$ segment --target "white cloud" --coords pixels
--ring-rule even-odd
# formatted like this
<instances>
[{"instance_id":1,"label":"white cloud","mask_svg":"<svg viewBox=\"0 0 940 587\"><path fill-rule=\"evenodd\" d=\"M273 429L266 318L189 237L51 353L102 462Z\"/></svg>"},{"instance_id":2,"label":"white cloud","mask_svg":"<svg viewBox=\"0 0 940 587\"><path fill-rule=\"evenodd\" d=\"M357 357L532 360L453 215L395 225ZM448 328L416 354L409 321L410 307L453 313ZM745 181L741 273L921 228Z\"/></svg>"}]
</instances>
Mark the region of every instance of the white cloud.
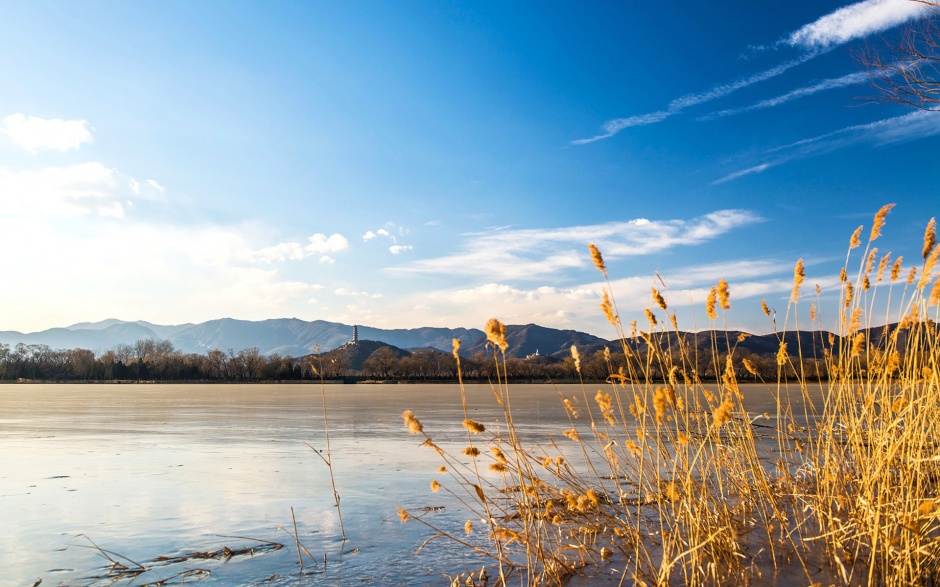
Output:
<instances>
[{"instance_id":1,"label":"white cloud","mask_svg":"<svg viewBox=\"0 0 940 587\"><path fill-rule=\"evenodd\" d=\"M757 173L760 173L773 166L775 163L764 163L758 165L731 173L712 182L712 185L718 185L729 182L744 176Z\"/></svg>"},{"instance_id":2,"label":"white cloud","mask_svg":"<svg viewBox=\"0 0 940 587\"><path fill-rule=\"evenodd\" d=\"M709 102L729 95L739 90L780 75L790 69L815 57L816 53L808 53L796 59L784 63L764 71L724 84L718 85L704 92L687 94L670 102L667 109L646 114L610 120L603 125L603 133L591 138L574 140L571 144L577 145L590 143L611 137L627 128L657 123L690 107Z\"/></svg>"},{"instance_id":3,"label":"white cloud","mask_svg":"<svg viewBox=\"0 0 940 587\"><path fill-rule=\"evenodd\" d=\"M809 53L802 56L761 72L744 77L729 83L718 85L705 92L686 95L675 100L669 104L670 111L678 112L689 107L709 102L729 95L739 90L755 84L778 76L790 69L815 57L817 53Z\"/></svg>"},{"instance_id":4,"label":"white cloud","mask_svg":"<svg viewBox=\"0 0 940 587\"><path fill-rule=\"evenodd\" d=\"M3 125L0 129L0 134L8 135L14 144L31 153L36 153L40 150L45 149L61 151L67 151L80 148L82 144L90 143L94 140L86 120L45 119L16 113L2 119Z\"/></svg>"},{"instance_id":5,"label":"white cloud","mask_svg":"<svg viewBox=\"0 0 940 587\"><path fill-rule=\"evenodd\" d=\"M345 297L372 299L379 299L383 297L383 294L379 293L371 293L364 291L351 290L345 287L339 287L334 290L334 295Z\"/></svg>"},{"instance_id":6,"label":"white cloud","mask_svg":"<svg viewBox=\"0 0 940 587\"><path fill-rule=\"evenodd\" d=\"M394 245L389 247L389 251L394 255L398 255L404 252L411 251L413 247L409 245Z\"/></svg>"},{"instance_id":7,"label":"white cloud","mask_svg":"<svg viewBox=\"0 0 940 587\"><path fill-rule=\"evenodd\" d=\"M826 79L815 84L794 90L779 96L761 101L745 107L721 110L702 117L700 120L710 120L716 118L736 115L747 112L774 107L796 99L808 96L818 92L863 83L869 79L868 73L856 72L837 78Z\"/></svg>"},{"instance_id":8,"label":"white cloud","mask_svg":"<svg viewBox=\"0 0 940 587\"><path fill-rule=\"evenodd\" d=\"M910 0L866 0L839 9L791 33L785 40L788 45L809 49L827 49L875 33L881 32L922 16L926 13L927 7L922 3Z\"/></svg>"},{"instance_id":9,"label":"white cloud","mask_svg":"<svg viewBox=\"0 0 940 587\"><path fill-rule=\"evenodd\" d=\"M363 241L367 242L380 236L389 238L394 244L398 239L393 235L385 228L380 228L375 231L369 230L363 235ZM404 229L400 227L399 231L401 234L405 234ZM385 225L391 227L396 226L390 222Z\"/></svg>"},{"instance_id":10,"label":"white cloud","mask_svg":"<svg viewBox=\"0 0 940 587\"><path fill-rule=\"evenodd\" d=\"M128 181L129 186L131 190L135 195L139 195L140 193L140 186L139 182L132 178Z\"/></svg>"},{"instance_id":11,"label":"white cloud","mask_svg":"<svg viewBox=\"0 0 940 587\"><path fill-rule=\"evenodd\" d=\"M348 240L340 234L333 234L328 237L324 234L318 233L309 237L307 246L294 242L287 242L262 248L257 250L241 249L236 256L239 260L255 263L269 263L289 261L298 261L313 256L319 256L319 262L323 264L330 264L335 263L335 259L324 253L333 253L345 250L348 246Z\"/></svg>"},{"instance_id":12,"label":"white cloud","mask_svg":"<svg viewBox=\"0 0 940 587\"><path fill-rule=\"evenodd\" d=\"M660 122L676 112L667 111L658 111L656 112L609 120L602 125L603 133L590 138L579 139L571 141L571 145L579 145L586 144L611 137L623 130L627 128L638 126L644 126Z\"/></svg>"},{"instance_id":13,"label":"white cloud","mask_svg":"<svg viewBox=\"0 0 940 587\"><path fill-rule=\"evenodd\" d=\"M165 193L165 188L156 181L157 180L152 179L148 179L147 178L146 183L156 190L161 193Z\"/></svg>"},{"instance_id":14,"label":"white cloud","mask_svg":"<svg viewBox=\"0 0 940 587\"><path fill-rule=\"evenodd\" d=\"M0 209L6 209L7 214L15 216L37 215L50 216L93 214L120 217L125 213L120 187L125 182L119 182L117 172L98 162L89 162L65 167L48 167L36 171L28 170L13 172L0 168Z\"/></svg>"},{"instance_id":15,"label":"white cloud","mask_svg":"<svg viewBox=\"0 0 940 587\"><path fill-rule=\"evenodd\" d=\"M389 270L398 273L436 273L486 276L491 279L530 279L564 269L586 267L590 264L586 243L595 242L609 261L622 257L660 252L674 247L700 244L717 237L737 227L761 221L760 217L747 210L722 210L689 220L675 220L653 221L646 219L590 225L544 229L496 230L467 236L458 253L436 258L418 260Z\"/></svg>"},{"instance_id":16,"label":"white cloud","mask_svg":"<svg viewBox=\"0 0 940 587\"><path fill-rule=\"evenodd\" d=\"M305 253L309 255L332 253L339 252L347 249L349 245L348 240L343 236L337 233L332 234L328 237L324 234L317 233L309 237L308 243L304 248Z\"/></svg>"}]
</instances>

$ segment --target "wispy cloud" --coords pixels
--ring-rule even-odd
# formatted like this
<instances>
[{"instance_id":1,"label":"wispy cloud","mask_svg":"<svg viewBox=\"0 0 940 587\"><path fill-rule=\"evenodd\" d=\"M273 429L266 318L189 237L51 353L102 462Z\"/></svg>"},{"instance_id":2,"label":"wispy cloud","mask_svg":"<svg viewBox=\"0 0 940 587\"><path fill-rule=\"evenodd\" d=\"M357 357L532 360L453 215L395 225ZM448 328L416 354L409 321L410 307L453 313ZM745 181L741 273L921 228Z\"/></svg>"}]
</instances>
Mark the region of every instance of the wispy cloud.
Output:
<instances>
[{"instance_id":1,"label":"wispy cloud","mask_svg":"<svg viewBox=\"0 0 940 587\"><path fill-rule=\"evenodd\" d=\"M399 255L403 252L411 251L413 247L410 245L393 245L389 247L389 251L394 255Z\"/></svg>"},{"instance_id":2,"label":"wispy cloud","mask_svg":"<svg viewBox=\"0 0 940 587\"><path fill-rule=\"evenodd\" d=\"M623 130L627 128L638 126L643 126L659 122L674 114L676 112L664 111L656 112L624 118L613 119L607 122L602 125L603 133L590 138L579 139L571 141L571 145L577 145L586 144L611 137Z\"/></svg>"},{"instance_id":3,"label":"wispy cloud","mask_svg":"<svg viewBox=\"0 0 940 587\"><path fill-rule=\"evenodd\" d=\"M680 111L689 107L709 102L719 98L725 97L739 90L780 75L792 68L805 62L815 57L817 53L811 52L802 56L761 72L724 84L718 85L705 92L690 94L677 99L670 103L670 111Z\"/></svg>"},{"instance_id":4,"label":"wispy cloud","mask_svg":"<svg viewBox=\"0 0 940 587\"><path fill-rule=\"evenodd\" d=\"M829 153L853 145L866 143L876 147L919 139L940 134L940 117L935 112L917 111L908 114L859 125L851 126L770 149L766 153L776 155L765 162L726 175L711 183L715 185L722 184L750 174L762 172L771 167L778 166L793 160Z\"/></svg>"},{"instance_id":5,"label":"wispy cloud","mask_svg":"<svg viewBox=\"0 0 940 587\"><path fill-rule=\"evenodd\" d=\"M913 0L866 0L839 9L820 18L798 29L785 38L784 42L789 45L806 49L827 49L876 33L881 32L923 16L928 9L924 4Z\"/></svg>"},{"instance_id":6,"label":"wispy cloud","mask_svg":"<svg viewBox=\"0 0 940 587\"><path fill-rule=\"evenodd\" d=\"M574 140L570 144L577 145L585 144L612 137L624 129L637 126L643 126L660 122L671 116L678 114L690 107L710 102L727 96L742 89L780 75L788 70L809 60L816 56L816 52L811 52L802 56L771 68L727 83L717 85L706 91L702 92L686 94L670 102L667 109L651 113L610 120L602 126L603 133L590 138Z\"/></svg>"},{"instance_id":7,"label":"wispy cloud","mask_svg":"<svg viewBox=\"0 0 940 587\"><path fill-rule=\"evenodd\" d=\"M720 210L706 215L688 220L651 220L642 218L629 221L547 229L494 230L467 236L458 253L436 258L418 260L389 270L398 273L438 273L486 276L491 279L530 279L562 270L589 266L586 244L594 241L609 260L664 251L679 246L689 246L704 243L741 226L761 221L760 217L748 210Z\"/></svg>"},{"instance_id":8,"label":"wispy cloud","mask_svg":"<svg viewBox=\"0 0 940 587\"><path fill-rule=\"evenodd\" d=\"M796 89L774 98L766 99L745 107L736 108L717 111L702 117L698 120L712 120L716 118L731 116L781 105L790 101L812 95L818 92L834 89L866 82L869 78L868 73L856 72L839 77L827 79L805 87Z\"/></svg>"},{"instance_id":9,"label":"wispy cloud","mask_svg":"<svg viewBox=\"0 0 940 587\"><path fill-rule=\"evenodd\" d=\"M595 136L571 141L571 145L582 145L609 138L628 128L658 123L691 107L707 103L724 97L755 84L774 78L834 47L868 35L884 31L924 15L927 9L925 5L915 0L866 0L842 8L826 15L796 30L779 41L776 46L787 45L805 50L801 56L766 70L726 83L717 85L706 91L684 95L670 102L666 109L654 112L609 120L602 125L602 132ZM861 82L864 78L845 76L794 91L779 97L764 101L747 108L724 110L706 117L724 116L778 105L790 100L828 89ZM756 47L763 50L769 47Z\"/></svg>"},{"instance_id":10,"label":"wispy cloud","mask_svg":"<svg viewBox=\"0 0 940 587\"><path fill-rule=\"evenodd\" d=\"M94 140L86 120L47 119L16 113L2 119L0 129L0 135L7 135L14 144L32 154L44 149L62 151L67 151L81 148L81 144L90 143Z\"/></svg>"}]
</instances>

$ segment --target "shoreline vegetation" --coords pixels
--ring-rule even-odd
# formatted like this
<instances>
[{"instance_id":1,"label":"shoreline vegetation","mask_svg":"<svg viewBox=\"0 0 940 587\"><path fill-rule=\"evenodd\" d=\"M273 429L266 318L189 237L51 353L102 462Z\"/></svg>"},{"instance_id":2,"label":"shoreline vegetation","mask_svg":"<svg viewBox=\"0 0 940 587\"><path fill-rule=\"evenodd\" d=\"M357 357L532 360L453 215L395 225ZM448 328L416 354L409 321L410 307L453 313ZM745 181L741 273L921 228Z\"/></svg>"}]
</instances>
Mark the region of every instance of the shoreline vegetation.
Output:
<instances>
[{"instance_id":1,"label":"shoreline vegetation","mask_svg":"<svg viewBox=\"0 0 940 587\"><path fill-rule=\"evenodd\" d=\"M852 336L820 330L803 330L765 335L715 329L693 333L663 329L640 333L634 321L629 335L618 341L580 346L577 362L569 353L518 357L507 354L498 366L484 353L460 354L460 374L456 356L431 348L406 350L378 341L367 340L352 342L322 353L298 357L261 354L257 348L224 352L215 349L203 354L178 352L168 340L144 339L97 355L88 349L54 349L42 344L0 344L0 383L321 383L456 383L460 380L487 383L498 379L514 383L538 383L607 382L613 378L632 376L624 370L635 356L647 367L641 377L663 383L669 378L658 360L649 360L663 353L670 354L669 364L683 363L689 375L704 382L719 382L724 375L726 359L732 355L741 362L732 364L737 379L743 383L757 383L779 376L787 380L832 381L831 360L852 352ZM895 345L903 353L909 334L903 322L857 329L873 348L882 352ZM779 370L777 355L780 342L801 350L801 357L795 357ZM927 318L924 326L940 334L940 325Z\"/></svg>"},{"instance_id":2,"label":"shoreline vegetation","mask_svg":"<svg viewBox=\"0 0 940 587\"><path fill-rule=\"evenodd\" d=\"M940 307L936 222L931 218L924 235L923 261L902 273L901 262L873 246L893 205L885 206L876 214L864 252L857 258L863 226L854 232L839 280L839 334L827 335L832 350L819 357L829 378L815 383L804 359L812 350L788 344L781 332L773 374L766 378L747 357L738 356L729 335L713 334L711 359L719 376L717 392L699 376L693 351L679 339L673 347L653 334L679 329L664 292L652 289L645 325L622 325L608 280L601 309L620 334L626 366L609 365L609 383L602 388L583 382L580 393L560 397L559 409L566 412L571 426L533 445L520 440L527 423L513 419L512 388L507 379L506 327L494 318L486 327L496 374L491 387L504 416L497 430L473 420L462 380L459 385L464 418L462 423L423 422L409 409L402 414L406 429L440 457L439 477L430 482L430 491L451 493L468 509L464 527L440 527L419 509L399 509L400 521L424 524L434 534L428 541L451 540L490 561L481 568L452 578L452 586L561 585L577 573L626 585L940 585L940 339L936 325ZM796 263L790 302L783 324L820 321L820 288L808 303L802 258ZM745 412L741 372L755 377L775 398L776 407L761 415ZM882 342L870 339L870 322L876 296L885 296L902 320ZM708 295L707 313L713 326L731 309L731 286L721 278ZM448 452L434 441L438 433L451 437L457 430L467 447ZM648 342L649 353L635 353L628 341L637 336ZM590 245L595 266L608 279L601 251ZM579 349L571 347L571 357L578 374L585 368ZM459 340L454 340L454 358L460 368ZM720 338L732 351L719 353Z\"/></svg>"}]
</instances>

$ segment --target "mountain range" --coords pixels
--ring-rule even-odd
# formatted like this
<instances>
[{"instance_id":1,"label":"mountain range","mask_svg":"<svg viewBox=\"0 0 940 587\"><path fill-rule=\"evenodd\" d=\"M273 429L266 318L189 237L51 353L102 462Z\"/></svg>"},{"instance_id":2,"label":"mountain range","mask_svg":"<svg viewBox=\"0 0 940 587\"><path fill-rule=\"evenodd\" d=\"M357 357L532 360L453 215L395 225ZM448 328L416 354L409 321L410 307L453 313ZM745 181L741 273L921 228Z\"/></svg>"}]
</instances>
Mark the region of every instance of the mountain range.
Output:
<instances>
[{"instance_id":1,"label":"mountain range","mask_svg":"<svg viewBox=\"0 0 940 587\"><path fill-rule=\"evenodd\" d=\"M294 318L249 321L225 318L196 324L158 325L143 321L129 322L113 319L96 322L86 322L30 333L0 330L0 344L43 344L55 349L85 348L100 354L123 344L131 345L139 339L169 340L180 352L202 354L214 349L236 351L257 347L261 354L299 357L336 348L350 341L353 335L352 325L320 320L306 321ZM404 349L432 348L448 352L452 351L452 339L459 338L462 344L461 352L471 354L484 348L486 341L485 333L480 329L426 327L409 329L382 329L359 325L357 334L361 340L379 341ZM567 352L571 345L585 346L607 343L602 338L572 330L559 330L531 324L507 327L507 340L513 355L522 357L532 354L552 354L562 351Z\"/></svg>"},{"instance_id":2,"label":"mountain range","mask_svg":"<svg viewBox=\"0 0 940 587\"><path fill-rule=\"evenodd\" d=\"M143 321L129 322L113 319L90 323L83 323L26 334L12 331L0 331L0 344L43 344L55 349L88 349L99 355L122 344L131 345L141 339L169 340L180 352L203 354L214 349L225 351L257 348L261 354L300 357L339 348L353 338L353 325L320 320L306 321L294 318L248 321L225 318L196 324L158 325ZM571 345L576 345L583 357L609 346L614 350L619 349L620 341L612 342L593 335L573 330L562 330L530 324L506 326L507 355L519 358L535 355L562 357L569 355ZM434 349L450 353L454 337L461 339L461 354L471 355L486 348L486 334L480 329L425 327L409 329L382 329L359 325L358 339L375 341L403 349ZM712 348L722 353L731 347L759 355L776 354L781 338L776 334L752 335L735 331L706 331L697 333L683 332L654 333L653 339L673 349L681 337L686 347L707 354ZM802 348L805 356L822 356L828 333L802 331L786 333L783 338L792 349ZM878 346L898 325L871 328L867 339ZM628 344L640 351L645 344L641 338L634 338ZM903 337L898 340L899 348L904 346Z\"/></svg>"}]
</instances>

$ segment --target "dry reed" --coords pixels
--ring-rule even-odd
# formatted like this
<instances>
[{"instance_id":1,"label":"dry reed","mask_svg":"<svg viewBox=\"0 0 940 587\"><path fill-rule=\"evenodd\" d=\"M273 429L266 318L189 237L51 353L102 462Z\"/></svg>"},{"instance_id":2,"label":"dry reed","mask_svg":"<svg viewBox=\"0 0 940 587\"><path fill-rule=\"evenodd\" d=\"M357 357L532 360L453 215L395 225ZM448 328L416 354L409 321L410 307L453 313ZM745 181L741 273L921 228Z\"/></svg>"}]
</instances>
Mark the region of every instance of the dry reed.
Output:
<instances>
[{"instance_id":1,"label":"dry reed","mask_svg":"<svg viewBox=\"0 0 940 587\"><path fill-rule=\"evenodd\" d=\"M441 450L410 411L404 417L410 432L423 435L444 462L439 471L450 478L431 487L453 494L469 511L463 530L434 530L493 559L499 573L495 585L558 585L587 566L630 585L826 584L902 586L939 584L940 576L940 335L930 304L940 304L940 277L933 283L938 254L933 218L927 226L918 286L894 291L901 269L901 256L893 262L890 282L879 284L890 257L882 257L874 285L869 278L877 253L871 242L880 237L891 204L878 210L857 271L849 269L852 251L861 246L862 226L851 237L838 300L839 332L811 331L824 348L824 357L807 356L801 337L776 329L775 315L762 299L761 306L779 340L776 356L768 365L736 354L733 342L713 333L709 363L718 380L706 386L695 349L670 317L671 331L647 309L647 331L623 328L600 251L591 244L590 255L606 282L601 309L618 332L626 364L616 369L611 362L608 388L592 393L582 384L582 398L561 398L571 426L557 432L567 439L530 447L520 443L505 377L506 327L493 318L486 328L499 378L491 384L507 429L496 433L467 418L466 396L460 383L468 445L460 456ZM747 412L739 377L751 377L776 400L776 414ZM707 310L710 321L730 308L730 288L724 279L708 293ZM796 264L787 315L797 320L805 273L802 259ZM898 325L872 326L876 295L886 295L888 317L898 307ZM486 569L454 578L460 585L483 585ZM808 310L817 329L821 289L816 286L817 299ZM653 302L665 311L665 298L653 287ZM467 542L469 534L482 540L481 529L489 547ZM402 521L413 517L401 510Z\"/></svg>"}]
</instances>

